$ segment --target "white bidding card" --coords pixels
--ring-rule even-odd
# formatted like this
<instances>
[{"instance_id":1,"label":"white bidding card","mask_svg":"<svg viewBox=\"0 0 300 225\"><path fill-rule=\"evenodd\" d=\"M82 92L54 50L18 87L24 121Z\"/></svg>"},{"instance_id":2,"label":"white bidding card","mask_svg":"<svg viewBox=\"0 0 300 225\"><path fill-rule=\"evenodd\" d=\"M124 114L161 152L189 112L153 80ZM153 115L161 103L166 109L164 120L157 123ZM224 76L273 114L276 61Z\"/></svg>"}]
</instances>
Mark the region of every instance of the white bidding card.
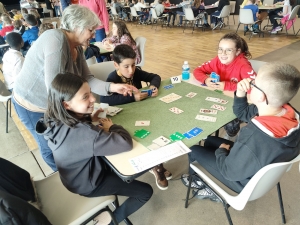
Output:
<instances>
[{"instance_id":1,"label":"white bidding card","mask_svg":"<svg viewBox=\"0 0 300 225\"><path fill-rule=\"evenodd\" d=\"M197 115L195 119L209 122L216 122L216 117L207 116L201 115Z\"/></svg>"},{"instance_id":2,"label":"white bidding card","mask_svg":"<svg viewBox=\"0 0 300 225\"><path fill-rule=\"evenodd\" d=\"M161 136L152 141L154 143L162 147L163 146L164 146L170 143L171 141L163 136Z\"/></svg>"},{"instance_id":3,"label":"white bidding card","mask_svg":"<svg viewBox=\"0 0 300 225\"><path fill-rule=\"evenodd\" d=\"M223 111L227 108L226 107L219 105L214 104L214 105L210 107L217 110Z\"/></svg>"},{"instance_id":4,"label":"white bidding card","mask_svg":"<svg viewBox=\"0 0 300 225\"><path fill-rule=\"evenodd\" d=\"M149 126L150 125L150 121L136 121L135 126Z\"/></svg>"},{"instance_id":5,"label":"white bidding card","mask_svg":"<svg viewBox=\"0 0 300 225\"><path fill-rule=\"evenodd\" d=\"M213 115L217 114L217 110L209 109L200 109L200 111L198 112L205 114L213 114Z\"/></svg>"}]
</instances>

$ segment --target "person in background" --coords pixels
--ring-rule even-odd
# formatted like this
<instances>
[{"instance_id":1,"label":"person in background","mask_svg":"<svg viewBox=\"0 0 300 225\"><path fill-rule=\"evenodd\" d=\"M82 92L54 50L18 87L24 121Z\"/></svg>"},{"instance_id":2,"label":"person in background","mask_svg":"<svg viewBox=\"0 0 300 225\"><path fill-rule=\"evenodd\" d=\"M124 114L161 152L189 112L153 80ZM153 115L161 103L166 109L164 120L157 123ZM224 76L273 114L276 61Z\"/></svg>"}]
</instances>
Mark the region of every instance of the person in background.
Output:
<instances>
[{"instance_id":1,"label":"person in background","mask_svg":"<svg viewBox=\"0 0 300 225\"><path fill-rule=\"evenodd\" d=\"M4 77L5 85L8 90L12 92L14 85L15 80L19 73L23 65L24 59L23 55L20 51L24 43L22 38L20 34L14 32L10 32L6 37L6 40L10 47L10 48L4 55L2 60L3 62L3 66L2 68Z\"/></svg>"},{"instance_id":2,"label":"person in background","mask_svg":"<svg viewBox=\"0 0 300 225\"><path fill-rule=\"evenodd\" d=\"M201 19L199 18L203 19L203 24L204 22L203 26L206 27L210 27L210 26L207 21L207 14L205 10L204 0L195 0L192 6L192 11L193 9L194 17L197 19ZM202 26L199 22L198 27L201 27Z\"/></svg>"},{"instance_id":3,"label":"person in background","mask_svg":"<svg viewBox=\"0 0 300 225\"><path fill-rule=\"evenodd\" d=\"M191 6L191 2L188 0L182 0L182 2L177 6L181 6L182 11L178 11L176 12L178 16L179 14L179 24L178 22L177 26L182 26L182 24L183 18L185 14L184 13L184 8L190 8Z\"/></svg>"},{"instance_id":4,"label":"person in background","mask_svg":"<svg viewBox=\"0 0 300 225\"><path fill-rule=\"evenodd\" d=\"M0 30L0 35L5 38L6 34L13 31L14 29L14 25L13 27L12 21L8 15L6 14L2 14L1 19L3 22L3 26L1 32Z\"/></svg>"},{"instance_id":5,"label":"person in background","mask_svg":"<svg viewBox=\"0 0 300 225\"><path fill-rule=\"evenodd\" d=\"M26 52L29 49L33 42L37 40L38 36L39 30L36 18L34 15L33 15L30 14L25 17L25 21L29 29L24 32L22 36L24 43L24 45L22 49Z\"/></svg>"},{"instance_id":6,"label":"person in background","mask_svg":"<svg viewBox=\"0 0 300 225\"><path fill-rule=\"evenodd\" d=\"M20 35L24 35L23 34L25 31L25 26L24 26L22 21L20 20L16 20L14 21L13 22L14 30L13 32L19 33Z\"/></svg>"},{"instance_id":7,"label":"person in background","mask_svg":"<svg viewBox=\"0 0 300 225\"><path fill-rule=\"evenodd\" d=\"M253 21L257 21L257 18L259 14L259 10L257 5L255 4L256 0L248 0L248 3L242 8L246 9L250 9L252 11L253 17ZM254 33L259 33L260 31L259 32L259 27L258 23L256 23L252 25L252 29ZM248 25L245 25L244 28L244 32L245 34L248 30L249 31Z\"/></svg>"},{"instance_id":8,"label":"person in background","mask_svg":"<svg viewBox=\"0 0 300 225\"><path fill-rule=\"evenodd\" d=\"M79 4L88 8L96 14L102 23L99 26L96 30L95 37L95 41L97 42L101 42L109 33L109 17L108 12L106 8L106 4L104 0L79 0Z\"/></svg>"},{"instance_id":9,"label":"person in background","mask_svg":"<svg viewBox=\"0 0 300 225\"><path fill-rule=\"evenodd\" d=\"M133 0L134 4L134 8L135 8L138 15L143 15L140 18L140 24L145 24L148 19L149 15L149 12L145 11L142 11L142 8L145 8L146 6L145 4L141 3L141 0Z\"/></svg>"},{"instance_id":10,"label":"person in background","mask_svg":"<svg viewBox=\"0 0 300 225\"><path fill-rule=\"evenodd\" d=\"M141 58L139 50L137 47L136 43L129 31L126 25L123 21L114 21L113 25L112 26L112 37L103 39L103 41L102 41L104 45L112 48L113 49L118 45L122 44L126 44L128 45L135 51L136 55L136 64L139 64L141 60Z\"/></svg>"},{"instance_id":11,"label":"person in background","mask_svg":"<svg viewBox=\"0 0 300 225\"><path fill-rule=\"evenodd\" d=\"M15 9L11 10L11 12L12 12L14 16L13 17L14 20L21 20L23 17L20 11L19 11Z\"/></svg>"},{"instance_id":12,"label":"person in background","mask_svg":"<svg viewBox=\"0 0 300 225\"><path fill-rule=\"evenodd\" d=\"M52 0L53 6L54 6L54 10L56 15L56 17L61 17L62 13L61 8L60 0Z\"/></svg>"},{"instance_id":13,"label":"person in background","mask_svg":"<svg viewBox=\"0 0 300 225\"><path fill-rule=\"evenodd\" d=\"M112 4L113 8L114 6L119 16L122 20L127 20L127 15L124 9L124 7L122 3L121 4L121 0L117 0Z\"/></svg>"},{"instance_id":14,"label":"person in background","mask_svg":"<svg viewBox=\"0 0 300 225\"><path fill-rule=\"evenodd\" d=\"M36 16L35 17L37 22L37 26L39 27L42 23L40 19L40 15L37 10L30 10L28 14ZM26 19L25 17L25 21L26 23Z\"/></svg>"},{"instance_id":15,"label":"person in background","mask_svg":"<svg viewBox=\"0 0 300 225\"><path fill-rule=\"evenodd\" d=\"M166 9L166 7L169 7L174 5L170 3L170 0L166 0L161 4L163 4L165 9L164 8L164 13L168 14L168 26L170 26L170 21L172 16L173 17L172 21L172 25L173 27L175 22L176 16L176 12L171 11L173 10Z\"/></svg>"},{"instance_id":16,"label":"person in background","mask_svg":"<svg viewBox=\"0 0 300 225\"><path fill-rule=\"evenodd\" d=\"M7 13L7 11L2 3L0 1L0 14Z\"/></svg>"},{"instance_id":17,"label":"person in background","mask_svg":"<svg viewBox=\"0 0 300 225\"><path fill-rule=\"evenodd\" d=\"M210 15L210 19L212 27L212 29L216 29L216 28L221 25L220 24L218 20L215 16L219 16L222 10L225 5L230 5L229 0L219 0L218 2L218 6L217 11L216 11Z\"/></svg>"},{"instance_id":18,"label":"person in background","mask_svg":"<svg viewBox=\"0 0 300 225\"><path fill-rule=\"evenodd\" d=\"M28 14L28 10L25 8L21 8L21 13L24 21L25 16L29 15Z\"/></svg>"},{"instance_id":19,"label":"person in background","mask_svg":"<svg viewBox=\"0 0 300 225\"><path fill-rule=\"evenodd\" d=\"M54 28L54 27L52 23L44 23L40 25L38 35L39 36L47 30L55 29Z\"/></svg>"},{"instance_id":20,"label":"person in background","mask_svg":"<svg viewBox=\"0 0 300 225\"><path fill-rule=\"evenodd\" d=\"M68 7L70 4L70 0L60 0L61 8L62 11L64 11L66 7Z\"/></svg>"}]
</instances>

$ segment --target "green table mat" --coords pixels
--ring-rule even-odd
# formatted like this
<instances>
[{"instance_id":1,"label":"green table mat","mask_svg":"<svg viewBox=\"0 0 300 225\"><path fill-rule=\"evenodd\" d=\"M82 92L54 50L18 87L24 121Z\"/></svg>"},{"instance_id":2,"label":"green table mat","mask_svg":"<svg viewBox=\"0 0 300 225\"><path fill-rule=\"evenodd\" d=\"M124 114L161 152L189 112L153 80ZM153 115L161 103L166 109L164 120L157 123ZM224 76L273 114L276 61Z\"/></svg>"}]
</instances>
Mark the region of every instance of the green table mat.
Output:
<instances>
[{"instance_id":1,"label":"green table mat","mask_svg":"<svg viewBox=\"0 0 300 225\"><path fill-rule=\"evenodd\" d=\"M185 133L195 127L202 128L203 132L194 138L181 140L189 147L197 143L202 139L211 134L227 123L236 118L232 110L233 98L224 95L207 89L184 82L176 84L174 84L174 88L165 90L163 87L166 85L171 84L170 80L166 80L161 83L159 90L158 96L153 98L147 98L146 100L139 102L134 102L129 104L119 105L124 110L112 118L113 123L121 125L128 131L134 139L146 147L153 143L151 142L160 136L163 136L170 139L170 135L176 132ZM226 100L229 102L224 105L227 109L224 111L218 111L217 115L207 115L217 117L217 122L209 122L197 120L195 118L199 113L200 108L209 108L214 104L219 104L204 100L207 96L221 98ZM158 99L171 93L175 93L183 97L168 104ZM134 131L144 129L151 132L146 138L142 139L134 136ZM135 121L148 120L150 121L150 126L135 126ZM172 113L169 109L172 107L176 107L184 111L183 113L179 114ZM185 97L190 92L194 92L198 94L192 98ZM208 114L200 114L204 116Z\"/></svg>"}]
</instances>

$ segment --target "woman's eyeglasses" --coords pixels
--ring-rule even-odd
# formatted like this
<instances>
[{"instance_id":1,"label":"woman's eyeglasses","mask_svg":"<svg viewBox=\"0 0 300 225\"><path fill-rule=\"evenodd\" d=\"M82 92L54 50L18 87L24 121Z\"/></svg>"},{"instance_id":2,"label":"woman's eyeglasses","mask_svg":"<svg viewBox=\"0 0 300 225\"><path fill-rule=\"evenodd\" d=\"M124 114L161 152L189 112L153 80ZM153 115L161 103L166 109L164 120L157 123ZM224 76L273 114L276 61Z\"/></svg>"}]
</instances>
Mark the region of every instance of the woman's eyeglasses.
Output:
<instances>
[{"instance_id":1,"label":"woman's eyeglasses","mask_svg":"<svg viewBox=\"0 0 300 225\"><path fill-rule=\"evenodd\" d=\"M265 96L266 100L266 104L268 105L268 101L266 93L261 89L255 85L255 80L254 79L249 82L251 86L255 87L256 88L262 92Z\"/></svg>"}]
</instances>

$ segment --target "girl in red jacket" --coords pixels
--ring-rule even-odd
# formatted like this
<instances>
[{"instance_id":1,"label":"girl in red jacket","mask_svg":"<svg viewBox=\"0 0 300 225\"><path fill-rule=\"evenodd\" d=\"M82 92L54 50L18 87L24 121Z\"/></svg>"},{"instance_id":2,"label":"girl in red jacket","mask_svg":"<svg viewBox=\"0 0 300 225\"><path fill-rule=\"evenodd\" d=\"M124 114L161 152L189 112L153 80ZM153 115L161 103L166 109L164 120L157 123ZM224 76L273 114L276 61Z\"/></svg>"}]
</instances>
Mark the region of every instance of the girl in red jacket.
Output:
<instances>
[{"instance_id":1,"label":"girl in red jacket","mask_svg":"<svg viewBox=\"0 0 300 225\"><path fill-rule=\"evenodd\" d=\"M220 41L218 47L218 55L213 59L203 64L194 70L194 77L198 80L206 85L215 89L222 90L235 91L239 81L246 78L254 78L256 74L253 69L249 61L248 61L251 57L248 46L245 40L235 33L228 33L223 36ZM220 76L220 81L214 83L212 78L210 78L210 73L214 72Z\"/></svg>"},{"instance_id":2,"label":"girl in red jacket","mask_svg":"<svg viewBox=\"0 0 300 225\"><path fill-rule=\"evenodd\" d=\"M237 87L237 83L242 80L246 78L250 78L254 79L256 75L249 61L248 61L251 57L248 46L245 40L235 33L228 33L223 36L220 41L218 47L218 56L211 60L203 64L194 70L194 77L201 82L205 84L209 87L220 90L235 91ZM224 138L233 140L229 137L234 137L239 132L240 128L240 124L238 119L237 119L225 125L224 129L226 130L227 134ZM220 76L219 82L214 82L214 79L210 77L210 73L214 72Z\"/></svg>"}]
</instances>

